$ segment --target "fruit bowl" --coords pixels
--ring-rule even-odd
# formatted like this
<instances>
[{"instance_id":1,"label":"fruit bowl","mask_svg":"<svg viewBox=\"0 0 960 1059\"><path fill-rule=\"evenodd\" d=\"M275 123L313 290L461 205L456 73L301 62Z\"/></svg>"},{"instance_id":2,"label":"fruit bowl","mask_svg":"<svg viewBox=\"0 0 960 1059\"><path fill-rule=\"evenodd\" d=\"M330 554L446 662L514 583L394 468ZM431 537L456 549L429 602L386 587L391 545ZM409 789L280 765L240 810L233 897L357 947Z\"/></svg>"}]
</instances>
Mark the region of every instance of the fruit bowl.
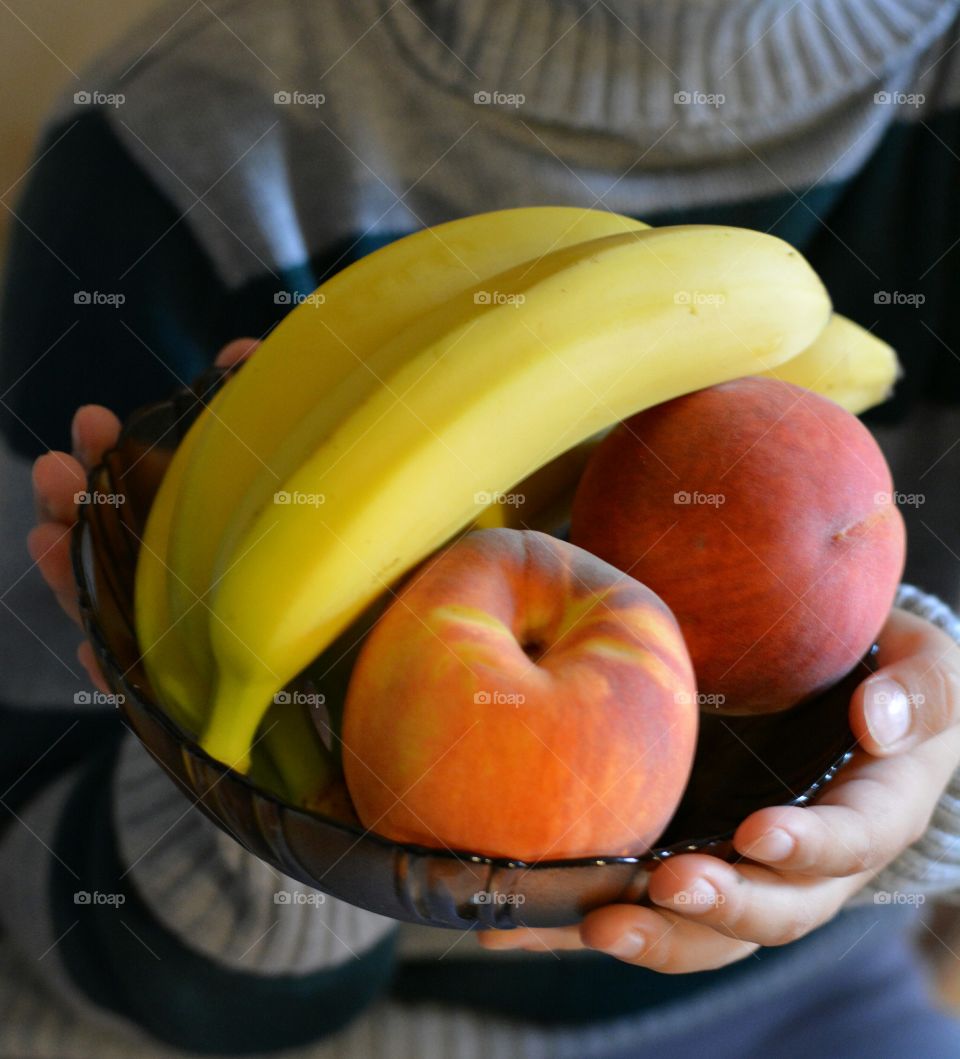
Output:
<instances>
[{"instance_id":1,"label":"fruit bowl","mask_svg":"<svg viewBox=\"0 0 960 1059\"><path fill-rule=\"evenodd\" d=\"M693 772L682 802L655 849L643 857L609 856L527 863L394 843L355 824L291 805L211 757L155 703L139 657L133 618L134 573L139 543L154 494L175 447L225 373L212 369L165 401L142 408L127 420L118 443L89 475L90 503L82 505L73 537L73 562L84 626L127 724L193 804L247 849L282 872L339 899L398 920L457 929L571 924L601 904L644 901L649 873L660 861L683 852L699 851L734 860L731 838L738 823L755 810L775 804L806 805L851 757L856 740L848 727L848 702L855 687L874 667L875 646L847 676L818 698L780 714L720 717L703 712Z\"/></svg>"}]
</instances>

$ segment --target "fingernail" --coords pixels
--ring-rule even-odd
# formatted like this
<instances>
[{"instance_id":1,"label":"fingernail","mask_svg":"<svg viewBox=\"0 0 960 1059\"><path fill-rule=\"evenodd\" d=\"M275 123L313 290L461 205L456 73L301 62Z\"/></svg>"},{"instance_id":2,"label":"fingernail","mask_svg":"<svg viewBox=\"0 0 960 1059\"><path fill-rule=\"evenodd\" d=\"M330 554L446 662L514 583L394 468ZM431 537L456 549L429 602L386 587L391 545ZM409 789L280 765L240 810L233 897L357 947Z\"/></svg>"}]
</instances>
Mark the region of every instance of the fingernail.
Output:
<instances>
[{"instance_id":1,"label":"fingernail","mask_svg":"<svg viewBox=\"0 0 960 1059\"><path fill-rule=\"evenodd\" d=\"M773 828L762 835L747 851L748 855L752 858L770 862L784 861L795 850L796 842L792 835L781 828Z\"/></svg>"},{"instance_id":2,"label":"fingernail","mask_svg":"<svg viewBox=\"0 0 960 1059\"><path fill-rule=\"evenodd\" d=\"M910 726L910 706L905 690L897 683L888 677L882 677L868 681L865 692L865 718L870 735L881 746L891 746L905 736Z\"/></svg>"},{"instance_id":3,"label":"fingernail","mask_svg":"<svg viewBox=\"0 0 960 1059\"><path fill-rule=\"evenodd\" d=\"M673 906L687 914L697 914L708 911L717 904L718 892L715 886L704 878L699 878L691 886L673 895L672 902Z\"/></svg>"},{"instance_id":4,"label":"fingernail","mask_svg":"<svg viewBox=\"0 0 960 1059\"><path fill-rule=\"evenodd\" d=\"M612 945L605 950L608 954L623 959L631 959L639 957L647 946L646 937L641 931L634 929L626 932Z\"/></svg>"}]
</instances>

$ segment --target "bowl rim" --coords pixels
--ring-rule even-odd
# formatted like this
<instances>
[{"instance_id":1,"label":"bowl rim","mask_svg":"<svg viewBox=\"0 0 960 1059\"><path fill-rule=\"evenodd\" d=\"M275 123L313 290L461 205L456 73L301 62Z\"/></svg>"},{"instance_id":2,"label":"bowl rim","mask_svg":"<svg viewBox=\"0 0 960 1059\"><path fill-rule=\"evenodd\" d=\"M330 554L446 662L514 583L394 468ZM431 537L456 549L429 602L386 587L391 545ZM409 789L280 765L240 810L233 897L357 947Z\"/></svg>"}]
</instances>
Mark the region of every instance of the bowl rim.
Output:
<instances>
[{"instance_id":1,"label":"bowl rim","mask_svg":"<svg viewBox=\"0 0 960 1059\"><path fill-rule=\"evenodd\" d=\"M210 755L135 683L127 679L110 646L99 619L84 562L84 542L90 538L89 518L94 504L80 504L71 533L70 556L82 624L99 660L107 664L111 672L107 674L122 685L124 697L118 708L127 720L130 699L172 738L182 753L199 760L205 767L218 773L219 777L206 793L227 777L246 788L252 797L272 804L282 811L319 821L359 840L370 840L390 850L420 857L429 856L457 862L484 865L492 869L533 871L557 868L584 868L614 865L643 865L657 863L683 853L707 851L733 839L735 828L698 839L683 840L664 846L653 846L643 854L605 856L601 855L530 861L394 841L375 831L303 806L298 806L257 785L246 776ZM166 400L155 401L138 408L123 422L116 444L105 450L100 461L91 468L87 476L87 491L98 491L97 481L105 475L113 479L108 458L122 452L122 447L141 420L183 397L197 395L190 387L180 387ZM798 795L778 804L789 806L806 805L814 796L853 756L855 745L849 748ZM192 790L195 808L205 797ZM875 643L866 654L875 655L877 647ZM136 730L125 724L138 739ZM135 628L130 630L136 642Z\"/></svg>"}]
</instances>

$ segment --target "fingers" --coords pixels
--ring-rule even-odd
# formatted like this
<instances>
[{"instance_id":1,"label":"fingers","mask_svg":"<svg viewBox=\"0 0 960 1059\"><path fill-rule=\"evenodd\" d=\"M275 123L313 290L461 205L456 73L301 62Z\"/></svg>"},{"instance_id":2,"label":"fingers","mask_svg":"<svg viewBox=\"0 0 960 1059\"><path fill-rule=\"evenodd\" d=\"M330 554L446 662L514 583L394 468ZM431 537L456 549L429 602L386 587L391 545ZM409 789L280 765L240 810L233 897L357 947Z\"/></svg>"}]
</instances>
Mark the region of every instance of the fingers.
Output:
<instances>
[{"instance_id":1,"label":"fingers","mask_svg":"<svg viewBox=\"0 0 960 1059\"><path fill-rule=\"evenodd\" d=\"M733 846L742 856L768 864L780 871L813 876L845 877L883 868L924 833L936 803L960 757L960 728L956 728L896 758L878 759L859 751L834 782L826 788L816 804L805 808L785 806L767 808L752 814L737 828Z\"/></svg>"},{"instance_id":2,"label":"fingers","mask_svg":"<svg viewBox=\"0 0 960 1059\"><path fill-rule=\"evenodd\" d=\"M877 756L898 754L960 723L960 648L946 633L920 617L894 608L880 636L879 670L860 685L852 697L850 709L850 726L863 748Z\"/></svg>"},{"instance_id":3,"label":"fingers","mask_svg":"<svg viewBox=\"0 0 960 1059\"><path fill-rule=\"evenodd\" d=\"M33 465L32 478L35 504L38 521L71 525L76 519L76 494L86 488L86 473L80 462L74 457L62 452L51 451L38 458Z\"/></svg>"},{"instance_id":4,"label":"fingers","mask_svg":"<svg viewBox=\"0 0 960 1059\"><path fill-rule=\"evenodd\" d=\"M32 529L28 535L27 543L30 556L62 608L73 621L80 624L80 617L70 555L70 544L71 530L69 526L56 522L45 522Z\"/></svg>"},{"instance_id":5,"label":"fingers","mask_svg":"<svg viewBox=\"0 0 960 1059\"><path fill-rule=\"evenodd\" d=\"M764 946L782 945L798 939L829 920L849 896L861 888L867 879L863 875L837 879L782 875L762 866L745 863L732 865L708 855L686 854L666 861L650 877L649 896L653 902L743 944L754 943Z\"/></svg>"},{"instance_id":6,"label":"fingers","mask_svg":"<svg viewBox=\"0 0 960 1059\"><path fill-rule=\"evenodd\" d=\"M248 357L260 344L259 340L249 337L234 339L221 349L214 361L216 367L230 367Z\"/></svg>"},{"instance_id":7,"label":"fingers","mask_svg":"<svg viewBox=\"0 0 960 1059\"><path fill-rule=\"evenodd\" d=\"M492 951L502 951L518 949L535 952L558 951L581 949L585 946L580 937L580 928L578 924L566 927L544 928L520 927L508 930L488 930L477 933L478 940L483 947Z\"/></svg>"},{"instance_id":8,"label":"fingers","mask_svg":"<svg viewBox=\"0 0 960 1059\"><path fill-rule=\"evenodd\" d=\"M737 961L751 954L758 946L754 943L723 935L707 925L693 922L671 912L627 905L612 905L597 910L587 915L580 928L581 938L587 947L605 952L633 965L645 967L662 973L677 974L714 969Z\"/></svg>"},{"instance_id":9,"label":"fingers","mask_svg":"<svg viewBox=\"0 0 960 1059\"><path fill-rule=\"evenodd\" d=\"M671 912L634 905L609 905L589 913L579 925L552 929L527 928L505 931L485 931L477 936L483 947L492 950L521 949L534 952L559 951L589 948L600 951L633 965L674 974L714 969L739 960L756 950L757 944L728 937L705 925L692 922Z\"/></svg>"},{"instance_id":10,"label":"fingers","mask_svg":"<svg viewBox=\"0 0 960 1059\"><path fill-rule=\"evenodd\" d=\"M121 425L117 416L107 408L97 405L87 405L78 409L73 418L71 431L74 454L87 471L100 462L105 451L115 445L120 433Z\"/></svg>"}]
</instances>

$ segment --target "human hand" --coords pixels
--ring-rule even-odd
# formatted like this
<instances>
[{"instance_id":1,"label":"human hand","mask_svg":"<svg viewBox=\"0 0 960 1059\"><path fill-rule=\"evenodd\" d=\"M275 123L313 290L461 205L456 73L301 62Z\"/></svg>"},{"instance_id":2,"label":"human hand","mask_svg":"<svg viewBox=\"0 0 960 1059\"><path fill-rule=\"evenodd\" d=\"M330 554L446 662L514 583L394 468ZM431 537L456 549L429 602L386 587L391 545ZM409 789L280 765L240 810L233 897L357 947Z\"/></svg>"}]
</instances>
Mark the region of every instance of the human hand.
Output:
<instances>
[{"instance_id":1,"label":"human hand","mask_svg":"<svg viewBox=\"0 0 960 1059\"><path fill-rule=\"evenodd\" d=\"M38 458L32 467L37 523L28 535L27 544L30 556L67 615L80 626L80 617L70 555L70 533L76 521L75 495L86 489L88 472L101 460L103 453L116 443L121 426L117 417L104 406L88 405L77 410L72 423L73 455L53 450ZM215 364L220 367L231 367L253 352L259 343L253 338L240 338L226 345L217 356ZM91 645L85 641L78 649L78 658L95 686L106 693L110 690L98 668Z\"/></svg>"},{"instance_id":2,"label":"human hand","mask_svg":"<svg viewBox=\"0 0 960 1059\"><path fill-rule=\"evenodd\" d=\"M612 904L589 913L580 924L561 928L482 932L478 937L485 948L537 951L595 948L629 963L668 973L685 973L717 968L745 957L760 946L780 945L797 939L830 920L850 897L924 833L937 801L960 762L960 647L936 626L906 611L894 609L881 633L877 672L860 684L850 702L850 726L859 743L853 757L811 807L770 807L751 814L737 827L733 843L739 859L732 864L705 854L681 854L657 866L649 879L649 897L655 907Z\"/></svg>"}]
</instances>

